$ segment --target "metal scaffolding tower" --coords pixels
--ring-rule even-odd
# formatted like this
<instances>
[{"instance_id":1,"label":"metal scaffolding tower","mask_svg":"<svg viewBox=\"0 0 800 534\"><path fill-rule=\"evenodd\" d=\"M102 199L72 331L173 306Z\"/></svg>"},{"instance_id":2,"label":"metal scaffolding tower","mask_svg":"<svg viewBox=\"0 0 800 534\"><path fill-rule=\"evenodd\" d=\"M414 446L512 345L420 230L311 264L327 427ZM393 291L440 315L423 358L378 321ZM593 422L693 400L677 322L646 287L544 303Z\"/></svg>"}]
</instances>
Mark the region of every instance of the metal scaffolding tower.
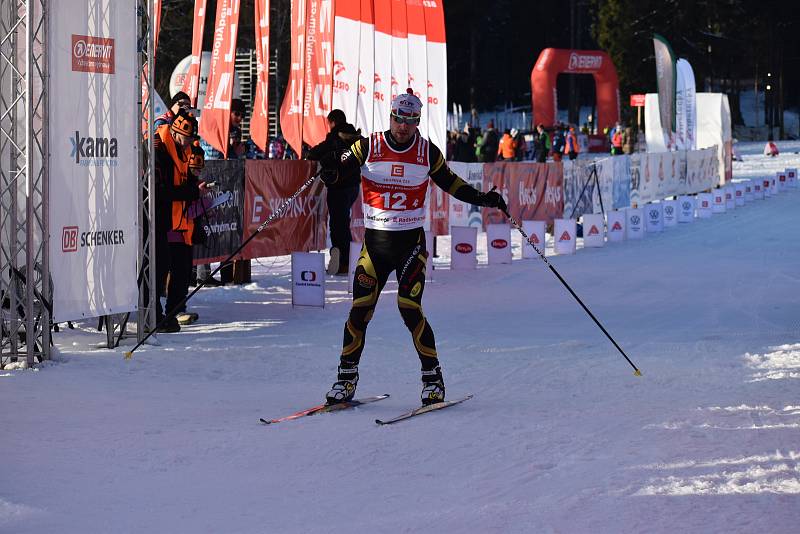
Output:
<instances>
[{"instance_id":1,"label":"metal scaffolding tower","mask_svg":"<svg viewBox=\"0 0 800 534\"><path fill-rule=\"evenodd\" d=\"M48 193L47 146L47 65L46 60L47 0L4 0L0 5L0 286L2 337L0 348L0 368L13 364L30 366L50 358L50 315L51 289L49 279Z\"/></svg>"}]
</instances>

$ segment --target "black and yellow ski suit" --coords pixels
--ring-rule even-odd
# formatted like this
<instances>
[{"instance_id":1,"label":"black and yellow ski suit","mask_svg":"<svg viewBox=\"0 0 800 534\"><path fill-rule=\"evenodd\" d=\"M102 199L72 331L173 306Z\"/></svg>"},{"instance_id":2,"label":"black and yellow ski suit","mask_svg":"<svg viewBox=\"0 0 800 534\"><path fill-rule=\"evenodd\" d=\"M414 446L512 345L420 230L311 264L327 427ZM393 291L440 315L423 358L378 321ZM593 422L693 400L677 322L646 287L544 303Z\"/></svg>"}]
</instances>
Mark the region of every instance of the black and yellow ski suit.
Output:
<instances>
[{"instance_id":1,"label":"black and yellow ski suit","mask_svg":"<svg viewBox=\"0 0 800 534\"><path fill-rule=\"evenodd\" d=\"M391 272L395 271L398 282L398 307L404 322L411 333L414 345L420 359L422 371L429 371L439 366L433 330L423 314L422 299L424 291L428 256L424 231L422 227L405 230L379 230L366 228L364 242L355 272L353 284L353 303L345 326L341 362L342 367L351 367L358 364L364 349L366 330L371 319L380 294ZM452 172L447 166L440 150L429 142L430 178L436 185L459 200L476 205L485 205L486 195L478 191ZM363 139L354 144L342 157L340 170L366 165L369 149L369 140ZM390 148L397 151L402 151L411 145L416 138L403 145L398 144L387 130L383 135Z\"/></svg>"}]
</instances>

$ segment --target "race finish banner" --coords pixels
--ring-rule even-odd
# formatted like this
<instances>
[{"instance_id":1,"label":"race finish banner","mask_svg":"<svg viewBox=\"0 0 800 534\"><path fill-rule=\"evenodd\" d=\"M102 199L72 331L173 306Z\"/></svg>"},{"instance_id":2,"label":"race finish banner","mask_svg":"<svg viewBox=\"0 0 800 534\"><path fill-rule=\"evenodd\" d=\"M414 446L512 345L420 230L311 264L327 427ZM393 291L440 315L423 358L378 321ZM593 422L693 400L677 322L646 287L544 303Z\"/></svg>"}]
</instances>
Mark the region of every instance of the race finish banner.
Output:
<instances>
[{"instance_id":1,"label":"race finish banner","mask_svg":"<svg viewBox=\"0 0 800 534\"><path fill-rule=\"evenodd\" d=\"M324 188L315 185L308 188L290 204L285 212L268 226L243 249L241 256L245 259L284 255L300 251L322 250L326 247L327 225L327 214L325 208ZM247 160L245 164L245 187L244 230L242 238L246 240L265 220L311 176L316 164L309 161L283 160Z\"/></svg>"},{"instance_id":2,"label":"race finish banner","mask_svg":"<svg viewBox=\"0 0 800 534\"><path fill-rule=\"evenodd\" d=\"M138 210L137 139L139 132L136 86L137 71L136 27L130 20L136 9L136 0L97 0L87 3L50 3L48 46L49 83L63 93L60 98L50 99L49 110L50 183L49 200L50 253L53 285L53 320L57 322L134 311L138 302L137 271Z\"/></svg>"},{"instance_id":3,"label":"race finish banner","mask_svg":"<svg viewBox=\"0 0 800 534\"><path fill-rule=\"evenodd\" d=\"M205 231L206 239L204 244L197 244L193 246L194 265L221 261L237 250L242 241L242 219L244 208L244 160L207 160L199 180L215 184L211 191L203 197L194 217L195 223Z\"/></svg>"},{"instance_id":4,"label":"race finish banner","mask_svg":"<svg viewBox=\"0 0 800 534\"><path fill-rule=\"evenodd\" d=\"M484 164L484 177L483 190L488 191L496 185L498 191L506 199L509 211L520 220L543 220L549 223L562 216L564 210L563 175L561 165L541 163L509 163L501 162ZM482 209L484 227L489 224L506 222L506 217L497 209Z\"/></svg>"}]
</instances>

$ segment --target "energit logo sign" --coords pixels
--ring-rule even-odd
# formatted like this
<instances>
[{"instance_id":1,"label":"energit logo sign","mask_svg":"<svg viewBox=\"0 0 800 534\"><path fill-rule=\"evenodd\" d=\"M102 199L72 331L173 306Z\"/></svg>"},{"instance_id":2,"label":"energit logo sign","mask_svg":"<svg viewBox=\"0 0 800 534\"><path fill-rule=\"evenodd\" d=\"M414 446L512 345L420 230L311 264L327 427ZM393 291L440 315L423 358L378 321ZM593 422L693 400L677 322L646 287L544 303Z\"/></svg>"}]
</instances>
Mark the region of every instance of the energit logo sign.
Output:
<instances>
[{"instance_id":1,"label":"energit logo sign","mask_svg":"<svg viewBox=\"0 0 800 534\"><path fill-rule=\"evenodd\" d=\"M603 57L600 55L593 55L579 54L574 52L570 54L569 61L568 70L590 70L592 71L601 69Z\"/></svg>"},{"instance_id":2,"label":"energit logo sign","mask_svg":"<svg viewBox=\"0 0 800 534\"><path fill-rule=\"evenodd\" d=\"M75 131L74 137L70 138L71 145L71 151L70 155L74 160L74 164L82 166L99 167L103 166L114 167L118 166L118 143L117 138L113 137L109 138L103 137L84 137L79 131Z\"/></svg>"},{"instance_id":3,"label":"energit logo sign","mask_svg":"<svg viewBox=\"0 0 800 534\"><path fill-rule=\"evenodd\" d=\"M110 74L115 74L115 51L114 39L72 34L72 70L79 72L88 72Z\"/></svg>"}]
</instances>

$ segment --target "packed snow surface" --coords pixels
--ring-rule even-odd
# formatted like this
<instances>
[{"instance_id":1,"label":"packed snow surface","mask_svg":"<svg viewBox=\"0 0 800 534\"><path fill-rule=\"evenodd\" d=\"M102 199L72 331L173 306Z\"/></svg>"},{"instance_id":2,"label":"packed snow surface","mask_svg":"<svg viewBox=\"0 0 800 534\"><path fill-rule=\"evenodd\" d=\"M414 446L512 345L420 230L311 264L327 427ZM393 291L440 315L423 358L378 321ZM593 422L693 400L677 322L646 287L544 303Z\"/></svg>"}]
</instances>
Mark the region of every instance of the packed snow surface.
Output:
<instances>
[{"instance_id":1,"label":"packed snow surface","mask_svg":"<svg viewBox=\"0 0 800 534\"><path fill-rule=\"evenodd\" d=\"M799 189L636 240L549 259L642 371L640 378L540 260L516 260L510 265L486 266L484 237L479 268L469 272L448 270L448 239L441 239L434 278L426 287L424 310L435 331L449 398L475 394L469 402L388 427L375 426L374 419L391 417L419 404L419 363L396 307L396 281L388 283L369 328L358 394L392 393L390 399L354 409L265 427L259 417L278 417L321 402L334 377L349 300L345 279L328 277L326 308L291 308L289 258L260 259L249 286L202 289L189 305L202 319L178 334L163 334L124 360L134 341L108 351L92 320L55 334L57 360L34 370L0 370L0 533L180 533L455 532L460 533L797 532L800 521L800 248ZM760 155L763 144L738 144L733 178L757 177L800 164L799 144L781 143L782 156L773 160Z\"/></svg>"}]
</instances>

